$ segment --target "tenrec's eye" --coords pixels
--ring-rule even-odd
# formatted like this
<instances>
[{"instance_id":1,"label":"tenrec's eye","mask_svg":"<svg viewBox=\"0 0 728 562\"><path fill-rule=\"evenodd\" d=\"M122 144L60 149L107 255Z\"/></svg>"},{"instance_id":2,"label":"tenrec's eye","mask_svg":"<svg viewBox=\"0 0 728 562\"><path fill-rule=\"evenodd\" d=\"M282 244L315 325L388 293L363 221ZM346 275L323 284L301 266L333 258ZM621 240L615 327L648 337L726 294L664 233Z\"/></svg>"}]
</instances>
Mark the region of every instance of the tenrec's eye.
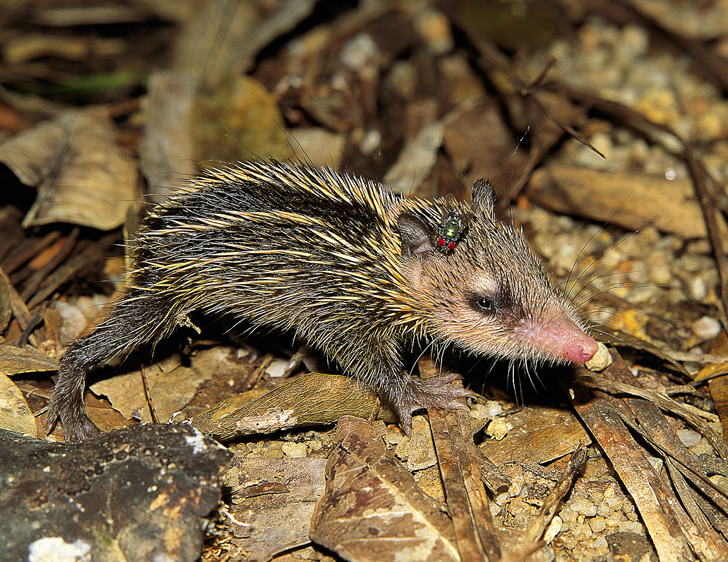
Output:
<instances>
[{"instance_id":1,"label":"tenrec's eye","mask_svg":"<svg viewBox=\"0 0 728 562\"><path fill-rule=\"evenodd\" d=\"M480 312L489 313L497 313L497 308L495 299L487 295L474 295L471 300L472 307Z\"/></svg>"}]
</instances>

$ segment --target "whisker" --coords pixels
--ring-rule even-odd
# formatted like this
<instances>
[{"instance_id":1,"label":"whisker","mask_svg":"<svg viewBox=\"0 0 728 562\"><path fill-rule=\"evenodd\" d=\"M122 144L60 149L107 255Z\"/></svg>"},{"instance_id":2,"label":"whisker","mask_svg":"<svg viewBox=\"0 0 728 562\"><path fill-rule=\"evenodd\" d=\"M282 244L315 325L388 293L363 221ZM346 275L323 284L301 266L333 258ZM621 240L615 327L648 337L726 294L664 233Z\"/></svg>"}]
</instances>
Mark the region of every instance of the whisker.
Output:
<instances>
[{"instance_id":1,"label":"whisker","mask_svg":"<svg viewBox=\"0 0 728 562\"><path fill-rule=\"evenodd\" d=\"M623 237L622 239L608 248L596 257L591 260L591 261L577 277L574 281L571 287L566 286L566 298L568 298L573 289L587 272L600 260L609 253L614 250L626 241L640 232L640 230L636 230Z\"/></svg>"},{"instance_id":2,"label":"whisker","mask_svg":"<svg viewBox=\"0 0 728 562\"><path fill-rule=\"evenodd\" d=\"M564 283L565 298L568 299L571 291L578 281L579 278L575 279L574 285L569 289L569 282L580 257L584 252L586 248L598 234L604 231L608 223L604 223L601 227L594 232L585 242L575 257L575 258ZM589 264L590 267L593 264Z\"/></svg>"}]
</instances>

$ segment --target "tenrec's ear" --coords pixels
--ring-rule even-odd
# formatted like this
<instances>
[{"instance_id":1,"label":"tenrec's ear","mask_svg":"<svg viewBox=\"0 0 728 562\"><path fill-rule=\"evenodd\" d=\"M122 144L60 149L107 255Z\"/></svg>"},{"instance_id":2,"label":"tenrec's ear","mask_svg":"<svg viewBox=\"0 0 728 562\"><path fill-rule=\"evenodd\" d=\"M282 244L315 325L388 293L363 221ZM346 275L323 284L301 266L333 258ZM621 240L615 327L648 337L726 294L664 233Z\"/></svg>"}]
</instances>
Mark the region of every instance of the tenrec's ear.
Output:
<instances>
[{"instance_id":1,"label":"tenrec's ear","mask_svg":"<svg viewBox=\"0 0 728 562\"><path fill-rule=\"evenodd\" d=\"M472 184L472 204L475 212L483 217L493 219L495 218L494 210L495 200L495 191L490 181L481 177Z\"/></svg>"},{"instance_id":2,"label":"tenrec's ear","mask_svg":"<svg viewBox=\"0 0 728 562\"><path fill-rule=\"evenodd\" d=\"M401 252L403 257L423 257L433 250L433 242L431 233L425 224L416 216L407 212L403 212L398 218L398 225L400 230L401 240Z\"/></svg>"}]
</instances>

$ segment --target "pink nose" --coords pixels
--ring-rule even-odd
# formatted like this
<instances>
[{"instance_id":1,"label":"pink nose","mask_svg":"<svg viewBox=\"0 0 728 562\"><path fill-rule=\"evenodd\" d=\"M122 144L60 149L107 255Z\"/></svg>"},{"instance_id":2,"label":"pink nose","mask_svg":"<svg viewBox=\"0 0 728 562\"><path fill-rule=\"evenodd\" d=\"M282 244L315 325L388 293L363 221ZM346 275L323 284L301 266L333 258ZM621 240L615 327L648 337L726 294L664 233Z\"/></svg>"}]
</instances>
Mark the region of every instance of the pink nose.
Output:
<instances>
[{"instance_id":1,"label":"pink nose","mask_svg":"<svg viewBox=\"0 0 728 562\"><path fill-rule=\"evenodd\" d=\"M583 363L591 359L598 349L598 344L592 337L587 334L572 321L565 317L548 321L544 321L534 318L524 321L516 330L523 343L547 353L553 357L576 363Z\"/></svg>"},{"instance_id":2,"label":"pink nose","mask_svg":"<svg viewBox=\"0 0 728 562\"><path fill-rule=\"evenodd\" d=\"M579 337L570 342L564 349L564 358L575 363L583 363L590 360L595 354L598 348L597 342L590 336L582 332Z\"/></svg>"}]
</instances>

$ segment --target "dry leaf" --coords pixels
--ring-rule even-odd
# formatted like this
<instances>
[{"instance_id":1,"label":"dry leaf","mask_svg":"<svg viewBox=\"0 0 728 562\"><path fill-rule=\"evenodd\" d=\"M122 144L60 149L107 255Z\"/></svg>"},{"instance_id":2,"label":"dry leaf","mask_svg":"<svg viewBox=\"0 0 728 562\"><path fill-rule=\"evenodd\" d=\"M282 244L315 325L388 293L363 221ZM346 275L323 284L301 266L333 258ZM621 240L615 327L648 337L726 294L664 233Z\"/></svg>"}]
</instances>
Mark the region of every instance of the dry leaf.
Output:
<instances>
[{"instance_id":1,"label":"dry leaf","mask_svg":"<svg viewBox=\"0 0 728 562\"><path fill-rule=\"evenodd\" d=\"M0 428L30 436L35 438L37 431L35 418L22 393L10 378L0 373Z\"/></svg>"},{"instance_id":2,"label":"dry leaf","mask_svg":"<svg viewBox=\"0 0 728 562\"><path fill-rule=\"evenodd\" d=\"M198 352L193 358L189 367L180 364L180 356L174 355L145 368L144 372L149 388L149 394L160 422L165 422L189 403L200 385L217 373L228 372L233 376L239 367L234 360L236 348L218 346ZM95 394L107 396L115 409L129 420L141 411L141 421L151 421L150 409L145 396L141 374L138 369L127 373L96 382L89 387Z\"/></svg>"},{"instance_id":3,"label":"dry leaf","mask_svg":"<svg viewBox=\"0 0 728 562\"><path fill-rule=\"evenodd\" d=\"M23 221L23 227L43 225L55 222L64 222L108 230L114 229L122 224L137 195L137 173L135 163L116 142L116 132L106 109L91 108L84 110L67 110L51 121L44 122L32 129L19 134L0 145L0 161L7 165L23 184L39 188L37 199Z\"/></svg>"},{"instance_id":4,"label":"dry leaf","mask_svg":"<svg viewBox=\"0 0 728 562\"><path fill-rule=\"evenodd\" d=\"M384 562L390 560L459 560L452 523L445 513L442 506L421 491L408 471L387 454L383 443L370 424L360 419L347 416L340 420L336 436L337 446L330 455L326 470L327 478L326 491L317 503L311 526L311 539L348 560Z\"/></svg>"},{"instance_id":5,"label":"dry leaf","mask_svg":"<svg viewBox=\"0 0 728 562\"><path fill-rule=\"evenodd\" d=\"M249 560L268 560L274 554L309 542L309 526L315 503L325 488L324 472L326 460L313 458L274 459L244 458L236 457L226 476L226 486L230 487L233 506L230 510L236 521L236 536L244 535L244 539L234 539L248 552Z\"/></svg>"},{"instance_id":6,"label":"dry leaf","mask_svg":"<svg viewBox=\"0 0 728 562\"><path fill-rule=\"evenodd\" d=\"M335 170L339 169L343 155L346 139L344 135L334 133L322 128L301 129L288 129L287 132L291 139L290 143L294 159L303 162L310 163L315 166L329 166Z\"/></svg>"},{"instance_id":7,"label":"dry leaf","mask_svg":"<svg viewBox=\"0 0 728 562\"><path fill-rule=\"evenodd\" d=\"M696 201L690 181L686 179L676 179L672 181L644 173L606 172L561 165L552 165L535 172L529 186L529 196L539 204L560 213L574 214L618 225L631 230L636 230L652 224L663 232L674 233L684 238L705 237L706 233L703 217Z\"/></svg>"},{"instance_id":8,"label":"dry leaf","mask_svg":"<svg viewBox=\"0 0 728 562\"><path fill-rule=\"evenodd\" d=\"M149 186L149 192L154 202L159 202L173 190L172 186L177 184L180 179L192 176L198 171L193 153L188 124L189 117L195 93L195 84L186 73L169 71L158 71L150 77L146 116L146 125L140 146L141 168Z\"/></svg>"},{"instance_id":9,"label":"dry leaf","mask_svg":"<svg viewBox=\"0 0 728 562\"><path fill-rule=\"evenodd\" d=\"M581 388L573 388L574 405L579 415L606 455L636 504L661 560L691 560L695 557L712 560L724 559L728 553L728 545L705 516L705 509L728 510L728 496L711 483L705 471L676 435L673 427L660 410L690 412L687 408L658 393L644 390L645 383L635 377L618 354L613 353L614 363L605 370L601 381L605 387L612 386L627 397L620 398L595 390L587 393ZM641 439L653 446L663 457L668 474L664 474L648 459L648 450L634 438L631 432L637 432ZM712 442L721 456L726 457L726 445L713 437ZM703 434L707 437L713 432L699 419ZM581 375L597 383L597 377ZM632 396L626 393L633 388ZM688 485L688 480L697 490Z\"/></svg>"},{"instance_id":10,"label":"dry leaf","mask_svg":"<svg viewBox=\"0 0 728 562\"><path fill-rule=\"evenodd\" d=\"M242 2L204 2L196 4L197 16L188 19L177 39L172 68L192 74L195 84L203 83L217 87L219 82L228 80L230 76L238 76L246 72L254 62L256 54L267 44L280 35L292 29L309 15L315 3L311 0L285 0L273 3L259 0Z\"/></svg>"},{"instance_id":11,"label":"dry leaf","mask_svg":"<svg viewBox=\"0 0 728 562\"><path fill-rule=\"evenodd\" d=\"M255 55L269 42L292 28L309 15L314 3L310 0L288 0L277 5L274 13L265 13L269 6L261 2L196 4L193 10L202 11L191 18L183 18L184 25L176 39L174 59L170 70L154 73L150 81L150 89L147 111L148 117L140 152L144 174L150 184L152 193L164 195L169 191L168 186L195 173L200 159L209 157L218 160L239 160L238 150L249 149L258 157L265 157L269 155L265 147L239 136L231 125L227 130L210 128L211 146L203 150L193 148L191 127L199 128L199 123L193 114L193 107L202 85L210 89L211 84L230 83L230 77L242 75L253 63ZM236 100L224 99L219 102L224 109L221 115L210 115L214 122L222 126L235 118L240 109L233 110ZM273 127L282 134L283 120L280 114L268 111L264 123L266 129ZM215 152L212 147L221 142L233 145L233 151Z\"/></svg>"},{"instance_id":12,"label":"dry leaf","mask_svg":"<svg viewBox=\"0 0 728 562\"><path fill-rule=\"evenodd\" d=\"M256 79L246 76L232 77L221 83L212 92L208 89L198 92L193 102L189 119L189 134L192 140L194 157L199 161L211 160L227 162L274 157L280 159L288 159L292 151L285 132L282 127L284 121L273 95Z\"/></svg>"},{"instance_id":13,"label":"dry leaf","mask_svg":"<svg viewBox=\"0 0 728 562\"><path fill-rule=\"evenodd\" d=\"M466 177L469 184L482 177L491 179L496 189L505 191L510 185L514 177L519 177L527 157L523 151L515 151L517 140L504 121L497 103L491 100L485 102L467 103L453 110L444 120L445 125L444 144L445 149L452 159L455 169Z\"/></svg>"},{"instance_id":14,"label":"dry leaf","mask_svg":"<svg viewBox=\"0 0 728 562\"><path fill-rule=\"evenodd\" d=\"M4 333L4 332L8 325L12 316L12 295L8 279L4 276L0 276L0 333Z\"/></svg>"},{"instance_id":15,"label":"dry leaf","mask_svg":"<svg viewBox=\"0 0 728 562\"><path fill-rule=\"evenodd\" d=\"M439 464L448 510L451 516L459 555L463 560L500 560L502 548L500 539L496 535L480 470L478 452L473 443L469 414L462 410L427 409ZM434 371L434 363L429 370Z\"/></svg>"},{"instance_id":16,"label":"dry leaf","mask_svg":"<svg viewBox=\"0 0 728 562\"><path fill-rule=\"evenodd\" d=\"M379 400L375 394L349 377L311 373L292 379L253 401L246 397L234 397L224 401L213 408L194 417L191 422L196 427L219 440L227 440L240 436L261 433L269 433L304 426L334 423L343 415L356 415L370 418L379 408ZM383 409L380 416L389 422L395 419L390 409Z\"/></svg>"}]
</instances>

